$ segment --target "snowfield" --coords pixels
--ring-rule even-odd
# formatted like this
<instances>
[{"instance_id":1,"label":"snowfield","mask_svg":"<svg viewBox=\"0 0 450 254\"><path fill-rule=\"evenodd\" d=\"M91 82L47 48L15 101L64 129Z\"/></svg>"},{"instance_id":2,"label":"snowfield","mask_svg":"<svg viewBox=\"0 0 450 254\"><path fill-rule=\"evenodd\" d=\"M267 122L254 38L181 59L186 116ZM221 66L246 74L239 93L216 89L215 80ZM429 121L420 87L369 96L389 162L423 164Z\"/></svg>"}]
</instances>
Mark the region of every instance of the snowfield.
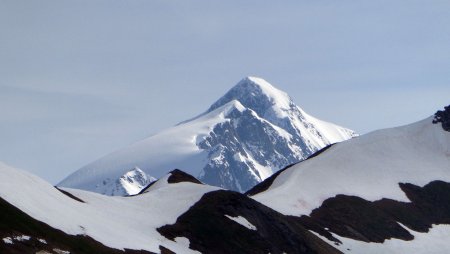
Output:
<instances>
[{"instance_id":1,"label":"snowfield","mask_svg":"<svg viewBox=\"0 0 450 254\"><path fill-rule=\"evenodd\" d=\"M24 171L12 168L4 164L0 164L0 197L36 219L72 235L79 234L87 235L107 246L118 249L141 249L159 253L159 244L179 253L198 253L189 249L185 241L176 242L167 239L159 234L155 229L167 224L173 224L180 215L185 212L207 192L219 189L209 186L185 182L174 184L167 184L167 176L162 179L148 192L139 196L127 197L112 197L86 191L69 189L64 189L84 201L84 204L65 195L43 180Z\"/></svg>"},{"instance_id":2,"label":"snowfield","mask_svg":"<svg viewBox=\"0 0 450 254\"><path fill-rule=\"evenodd\" d=\"M298 164L281 173L274 181L268 190L253 196L254 199L284 214L297 216L310 214L312 210L319 207L325 199L341 194L357 196L372 201L387 198L395 200L409 202L403 191L399 187L398 183L411 183L421 187L434 180L442 180L450 183L450 133L443 130L440 124L432 124L432 116L422 121L410 125L376 131L333 146L318 156Z\"/></svg>"}]
</instances>

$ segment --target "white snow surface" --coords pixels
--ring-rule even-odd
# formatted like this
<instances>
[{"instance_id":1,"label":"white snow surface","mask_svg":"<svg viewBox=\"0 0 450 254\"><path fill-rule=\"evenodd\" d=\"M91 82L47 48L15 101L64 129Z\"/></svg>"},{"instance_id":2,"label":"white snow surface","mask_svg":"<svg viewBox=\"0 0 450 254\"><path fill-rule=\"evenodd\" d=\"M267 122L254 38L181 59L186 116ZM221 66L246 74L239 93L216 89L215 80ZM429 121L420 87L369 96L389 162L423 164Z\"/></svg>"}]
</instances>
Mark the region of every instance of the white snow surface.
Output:
<instances>
[{"instance_id":1,"label":"white snow surface","mask_svg":"<svg viewBox=\"0 0 450 254\"><path fill-rule=\"evenodd\" d=\"M58 254L70 254L70 252L68 251L63 250L55 248L52 250Z\"/></svg>"},{"instance_id":2,"label":"white snow surface","mask_svg":"<svg viewBox=\"0 0 450 254\"><path fill-rule=\"evenodd\" d=\"M381 253L388 254L402 254L406 253L425 254L439 254L450 253L450 246L449 242L450 236L450 225L434 225L429 232L425 233L416 232L404 227L406 229L414 236L414 239L410 241L406 241L398 239L392 239L386 240L382 243L369 243L342 237L332 233L334 237L340 240L343 244L338 245L324 237L312 231L311 232L320 238L344 253L353 253L358 254L362 253L367 254L377 254Z\"/></svg>"},{"instance_id":3,"label":"white snow surface","mask_svg":"<svg viewBox=\"0 0 450 254\"><path fill-rule=\"evenodd\" d=\"M432 124L432 116L424 120L410 125L376 131L353 139L336 144L318 156L300 163L282 172L274 181L267 191L254 195L254 199L284 214L297 216L310 214L312 210L319 207L323 201L338 194L358 196L367 200L373 201L385 198L401 201L410 202L399 187L399 183L411 183L421 187L434 180L439 180L450 182L450 133L443 130L440 124Z\"/></svg>"},{"instance_id":4,"label":"white snow surface","mask_svg":"<svg viewBox=\"0 0 450 254\"><path fill-rule=\"evenodd\" d=\"M82 189L98 192L99 184L105 179L117 179L125 173L123 169L138 167L150 175L159 178L176 168L182 169L185 172L197 177L206 162L207 153L200 149L197 145L197 141L211 132L213 127L217 124L226 120L226 113L233 108L238 108L242 107L239 102L234 101L194 121L175 126L159 133L106 156L78 170L57 185L59 186Z\"/></svg>"},{"instance_id":5,"label":"white snow surface","mask_svg":"<svg viewBox=\"0 0 450 254\"><path fill-rule=\"evenodd\" d=\"M229 215L226 215L224 216L235 222L251 230L257 230L256 226L255 226L252 224L245 218L241 216L233 217Z\"/></svg>"},{"instance_id":6,"label":"white snow surface","mask_svg":"<svg viewBox=\"0 0 450 254\"><path fill-rule=\"evenodd\" d=\"M181 245L185 246L188 249L190 245L190 242L188 238L184 237L175 237L174 241ZM200 254L202 252L194 251L194 253L196 253Z\"/></svg>"},{"instance_id":7,"label":"white snow surface","mask_svg":"<svg viewBox=\"0 0 450 254\"><path fill-rule=\"evenodd\" d=\"M247 79L256 85L258 85L261 90L267 97L271 98L271 99L273 103L273 108L276 112L278 117L282 118L287 117L286 110L289 109L289 108L291 104L291 100L288 94L283 91L280 90L271 85L270 83L263 79L258 77L253 77L251 76L246 78Z\"/></svg>"},{"instance_id":8,"label":"white snow surface","mask_svg":"<svg viewBox=\"0 0 450 254\"><path fill-rule=\"evenodd\" d=\"M339 126L316 118L308 114L301 109L297 107L308 123L309 123L315 128L309 129L310 133L312 130L314 135L318 133L322 135L322 139L314 139L317 146L323 147L329 144L337 143L343 141L347 140L354 136L359 136L350 130ZM296 125L301 125L296 121L295 121ZM322 142L324 141L323 137L328 142Z\"/></svg>"},{"instance_id":9,"label":"white snow surface","mask_svg":"<svg viewBox=\"0 0 450 254\"><path fill-rule=\"evenodd\" d=\"M6 237L2 239L4 243L9 244L13 244L13 241L11 237Z\"/></svg>"},{"instance_id":10,"label":"white snow surface","mask_svg":"<svg viewBox=\"0 0 450 254\"><path fill-rule=\"evenodd\" d=\"M212 158L208 157L208 151L199 148L199 143L209 136L216 125L230 120L228 115L235 110L242 112L247 109L251 110L250 106L246 108L239 100L241 95L256 103L263 99L268 102L267 108L258 107L258 111L265 110L258 115L252 111L257 118L271 125L278 132L274 135L289 141L293 136L286 131L287 125L292 126L305 142L305 146L313 152L329 144L348 139L355 136L354 132L339 126L319 120L307 114L295 105L286 93L274 87L263 79L255 77L247 77L240 81L227 95L234 91L236 95L225 96L220 99L206 112L196 117L122 149L105 156L81 168L60 182L58 186L88 190L109 195L120 195L137 193L142 186L134 184L132 187L115 183L132 168L138 167L148 175L159 178L175 168L180 169L198 178L204 176L203 169ZM246 160L247 165L254 165L251 172L258 181L262 181L278 169L273 166L264 166L250 156ZM288 141L295 158L301 160L305 155L301 148ZM252 98L251 96L261 96L265 98L256 97ZM272 165L270 160L267 165Z\"/></svg>"},{"instance_id":11,"label":"white snow surface","mask_svg":"<svg viewBox=\"0 0 450 254\"><path fill-rule=\"evenodd\" d=\"M48 183L41 179L24 171L12 168L0 162L0 197L37 220L44 222L53 227L72 235L81 234L87 235L109 247L120 249L126 248L133 249L141 249L159 253L159 244L178 253L197 253L187 248L186 241L177 242L169 240L159 234L155 229L167 224L173 224L180 215L185 212L207 192L219 189L212 186L188 183L167 184L167 176L160 182L154 184L158 186L145 194L131 197L112 197L81 190L69 189L64 189L87 203L79 202L65 195Z\"/></svg>"},{"instance_id":12,"label":"white snow surface","mask_svg":"<svg viewBox=\"0 0 450 254\"><path fill-rule=\"evenodd\" d=\"M20 236L16 236L15 235L14 240L19 241L26 241L30 240L30 236L24 235L18 235Z\"/></svg>"}]
</instances>

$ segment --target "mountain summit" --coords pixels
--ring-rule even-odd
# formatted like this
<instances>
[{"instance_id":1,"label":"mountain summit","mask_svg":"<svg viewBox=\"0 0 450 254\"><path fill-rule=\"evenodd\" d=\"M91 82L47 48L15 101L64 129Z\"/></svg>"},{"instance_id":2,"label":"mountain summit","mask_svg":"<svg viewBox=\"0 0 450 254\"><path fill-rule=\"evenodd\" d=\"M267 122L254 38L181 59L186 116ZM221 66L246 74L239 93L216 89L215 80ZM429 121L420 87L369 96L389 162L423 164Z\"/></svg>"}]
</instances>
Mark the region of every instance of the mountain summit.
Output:
<instances>
[{"instance_id":1,"label":"mountain summit","mask_svg":"<svg viewBox=\"0 0 450 254\"><path fill-rule=\"evenodd\" d=\"M282 110L286 110L292 107L295 107L287 93L277 89L263 79L254 77L247 77L243 79L210 107L207 112L210 112L233 100L239 100L244 107L252 109L262 117L265 117L265 113L270 110L278 109Z\"/></svg>"},{"instance_id":2,"label":"mountain summit","mask_svg":"<svg viewBox=\"0 0 450 254\"><path fill-rule=\"evenodd\" d=\"M120 183L119 179L132 169L137 167L147 174L159 178L175 168L179 168L209 184L228 189L244 192L270 176L279 169L303 159L325 146L351 138L356 135L353 131L315 118L307 114L292 101L288 94L274 87L262 78L246 77L239 82L205 112L198 116L106 156L85 166L62 181L59 186L84 189L110 195L116 195L120 192L108 189L109 182ZM127 190L133 189L137 190L141 187L132 188L127 185Z\"/></svg>"}]
</instances>

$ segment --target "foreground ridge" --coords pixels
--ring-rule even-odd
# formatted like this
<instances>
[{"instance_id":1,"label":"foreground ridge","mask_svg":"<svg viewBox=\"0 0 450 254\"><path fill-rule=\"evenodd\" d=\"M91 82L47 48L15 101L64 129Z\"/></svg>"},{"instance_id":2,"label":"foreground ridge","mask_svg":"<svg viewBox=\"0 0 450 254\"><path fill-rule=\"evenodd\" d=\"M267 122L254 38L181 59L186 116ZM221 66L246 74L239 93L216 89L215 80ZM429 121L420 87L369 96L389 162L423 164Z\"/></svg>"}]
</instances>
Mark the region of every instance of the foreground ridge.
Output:
<instances>
[{"instance_id":1,"label":"foreground ridge","mask_svg":"<svg viewBox=\"0 0 450 254\"><path fill-rule=\"evenodd\" d=\"M304 226L345 253L448 253L450 246L446 240L450 233L450 227L446 224L450 223L450 172L447 167L450 163L450 133L444 128L450 106L439 112L435 115L409 125L376 131L351 140L333 145L319 155L287 168L248 192L251 197L281 213L299 219Z\"/></svg>"}]
</instances>

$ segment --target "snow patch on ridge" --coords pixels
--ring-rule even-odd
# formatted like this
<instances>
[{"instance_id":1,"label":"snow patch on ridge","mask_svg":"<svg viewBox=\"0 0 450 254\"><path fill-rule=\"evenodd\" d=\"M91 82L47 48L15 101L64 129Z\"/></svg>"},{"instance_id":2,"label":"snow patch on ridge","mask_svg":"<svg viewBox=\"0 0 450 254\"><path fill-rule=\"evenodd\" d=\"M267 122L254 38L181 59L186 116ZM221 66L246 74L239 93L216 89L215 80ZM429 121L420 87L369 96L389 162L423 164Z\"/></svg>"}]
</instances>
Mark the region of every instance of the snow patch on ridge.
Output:
<instances>
[{"instance_id":1,"label":"snow patch on ridge","mask_svg":"<svg viewBox=\"0 0 450 254\"><path fill-rule=\"evenodd\" d=\"M11 237L6 237L2 239L5 244L13 244L13 241Z\"/></svg>"},{"instance_id":2,"label":"snow patch on ridge","mask_svg":"<svg viewBox=\"0 0 450 254\"><path fill-rule=\"evenodd\" d=\"M224 216L231 220L251 230L257 230L256 226L255 226L252 224L245 218L241 216L233 217L229 215L226 215Z\"/></svg>"},{"instance_id":3,"label":"snow patch on ridge","mask_svg":"<svg viewBox=\"0 0 450 254\"><path fill-rule=\"evenodd\" d=\"M22 242L24 241L28 241L32 238L30 236L24 235L18 235L20 236L16 236L15 235L14 240Z\"/></svg>"}]
</instances>

